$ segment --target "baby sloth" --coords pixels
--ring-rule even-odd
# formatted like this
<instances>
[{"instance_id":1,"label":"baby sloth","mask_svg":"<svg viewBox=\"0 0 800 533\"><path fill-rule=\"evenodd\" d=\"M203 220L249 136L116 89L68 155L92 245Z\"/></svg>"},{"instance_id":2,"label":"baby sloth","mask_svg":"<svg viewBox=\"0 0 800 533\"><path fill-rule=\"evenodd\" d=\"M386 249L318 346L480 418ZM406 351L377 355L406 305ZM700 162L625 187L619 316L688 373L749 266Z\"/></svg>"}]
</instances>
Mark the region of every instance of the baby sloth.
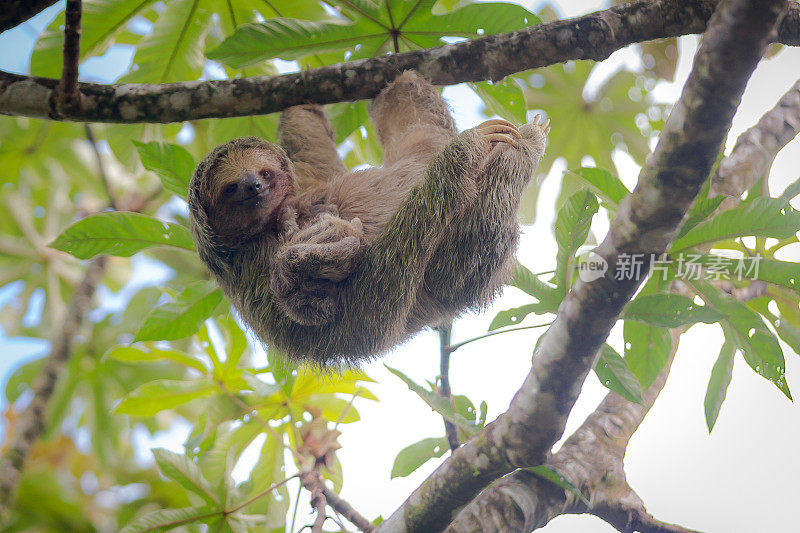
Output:
<instances>
[{"instance_id":1,"label":"baby sloth","mask_svg":"<svg viewBox=\"0 0 800 533\"><path fill-rule=\"evenodd\" d=\"M237 139L216 148L196 167L188 195L192 229L199 253L243 319L261 339L289 358L322 364L353 364L384 352L426 327L445 323L467 309L487 304L512 273L512 257L518 238L517 211L521 195L543 155L548 126L535 121L520 128L502 120L491 120L458 135L445 101L429 83L414 72L404 72L372 102L371 113L385 156L384 166L349 173L338 156L328 120L319 106L305 105L287 109L280 118L279 146L254 137Z\"/></svg>"}]
</instances>

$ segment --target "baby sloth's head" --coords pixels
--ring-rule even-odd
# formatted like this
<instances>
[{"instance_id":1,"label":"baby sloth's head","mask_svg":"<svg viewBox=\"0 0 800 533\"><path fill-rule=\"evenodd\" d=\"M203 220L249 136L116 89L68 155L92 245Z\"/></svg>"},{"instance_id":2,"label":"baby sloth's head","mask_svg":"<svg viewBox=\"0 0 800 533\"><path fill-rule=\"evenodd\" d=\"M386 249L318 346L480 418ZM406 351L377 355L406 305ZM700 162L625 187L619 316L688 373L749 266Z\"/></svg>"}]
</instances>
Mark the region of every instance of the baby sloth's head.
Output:
<instances>
[{"instance_id":1,"label":"baby sloth's head","mask_svg":"<svg viewBox=\"0 0 800 533\"><path fill-rule=\"evenodd\" d=\"M218 147L206 156L196 169L189 188L189 203L192 227L199 249L205 245L219 245L235 248L266 232L277 233L279 219L287 202L295 193L295 181L291 162L280 147L254 137L233 140Z\"/></svg>"}]
</instances>

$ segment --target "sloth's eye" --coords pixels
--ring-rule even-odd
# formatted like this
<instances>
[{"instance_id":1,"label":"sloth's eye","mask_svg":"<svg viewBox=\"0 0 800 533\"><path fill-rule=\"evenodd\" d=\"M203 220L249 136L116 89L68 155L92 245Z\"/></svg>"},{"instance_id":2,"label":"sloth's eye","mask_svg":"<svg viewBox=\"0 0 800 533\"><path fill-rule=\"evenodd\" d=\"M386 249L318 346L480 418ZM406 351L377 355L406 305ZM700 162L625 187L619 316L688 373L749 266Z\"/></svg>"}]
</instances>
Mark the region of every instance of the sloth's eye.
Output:
<instances>
[{"instance_id":1,"label":"sloth's eye","mask_svg":"<svg viewBox=\"0 0 800 533\"><path fill-rule=\"evenodd\" d=\"M262 169L259 173L260 176L265 179L269 178L271 174L269 170L267 169Z\"/></svg>"},{"instance_id":2,"label":"sloth's eye","mask_svg":"<svg viewBox=\"0 0 800 533\"><path fill-rule=\"evenodd\" d=\"M233 183L228 185L223 189L223 194L228 195L230 195L236 192L237 188L237 184Z\"/></svg>"}]
</instances>

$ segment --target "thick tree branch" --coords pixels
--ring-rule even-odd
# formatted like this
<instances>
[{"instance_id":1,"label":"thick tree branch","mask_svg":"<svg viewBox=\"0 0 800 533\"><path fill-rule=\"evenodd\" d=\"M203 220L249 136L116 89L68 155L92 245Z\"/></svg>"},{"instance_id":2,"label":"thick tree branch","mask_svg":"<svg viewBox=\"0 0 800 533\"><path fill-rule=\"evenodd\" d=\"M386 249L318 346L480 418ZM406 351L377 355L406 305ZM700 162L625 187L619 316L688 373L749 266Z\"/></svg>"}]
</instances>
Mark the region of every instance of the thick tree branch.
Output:
<instances>
[{"instance_id":1,"label":"thick tree branch","mask_svg":"<svg viewBox=\"0 0 800 533\"><path fill-rule=\"evenodd\" d=\"M580 507L573 496L524 470L518 470L489 487L462 510L447 531L451 533L466 531L483 531L526 532L543 526L551 519ZM718 192L728 194L732 205L736 205L741 194L750 188L767 170L777 153L797 134L800 127L800 80L756 124L741 135L730 154L723 159L713 179L721 181L721 186L711 182ZM589 486L597 486L609 470L605 462L596 460L597 456L617 455L621 445L626 450L628 441L652 406L670 370L671 358L662 373L651 388L645 394L643 407L632 404L613 393L609 393L600 405L568 442L548 463L558 463L562 469L574 462L573 451L581 451L584 445L595 457L591 462L581 462L592 467L591 483L575 479L590 496L595 492ZM646 532L670 532L685 533L691 530L658 521L641 508L634 521L632 511L614 512L606 504L589 511L602 517L621 530L635 522L633 529ZM755 282L744 289L723 288L739 299L747 299L763 295L766 285L761 282ZM673 358L677 348L681 331L673 331ZM613 462L614 467L621 467L622 456ZM495 521L500 516L511 517L500 524ZM617 441L607 439L607 435L615 435Z\"/></svg>"},{"instance_id":2,"label":"thick tree branch","mask_svg":"<svg viewBox=\"0 0 800 533\"><path fill-rule=\"evenodd\" d=\"M34 0L30 1L20 0L4 0L0 9L0 33L1 33L26 21L48 7L56 3L57 0Z\"/></svg>"},{"instance_id":3,"label":"thick tree branch","mask_svg":"<svg viewBox=\"0 0 800 533\"><path fill-rule=\"evenodd\" d=\"M56 384L71 353L72 343L89 311L93 294L104 273L106 260L103 255L89 262L83 279L77 288L70 304L69 312L61 329L54 340L51 351L40 374L33 386L33 397L25 412L21 416L8 445L7 450L0 462L0 522L4 521L10 506L26 460L33 444L45 429L47 406L54 390Z\"/></svg>"},{"instance_id":4,"label":"thick tree branch","mask_svg":"<svg viewBox=\"0 0 800 533\"><path fill-rule=\"evenodd\" d=\"M155 85L145 84L108 85L85 83L78 85L82 96L81 109L62 113L53 106L51 97L58 81L0 72L0 114L90 122L176 122L206 118L217 118L272 113L303 102L323 104L372 98L393 78L404 70L414 69L438 85L451 85L468 81L497 80L514 73L571 60L583 59L602 60L617 50L631 44L649 40L702 32L718 0L641 0L583 16L528 28L523 30L430 49L337 64L285 75L226 80L198 81ZM788 45L800 45L800 6L793 2L788 13L773 39Z\"/></svg>"},{"instance_id":5,"label":"thick tree branch","mask_svg":"<svg viewBox=\"0 0 800 533\"><path fill-rule=\"evenodd\" d=\"M681 330L672 330L673 345L669 360L656 380L644 394L642 404L634 404L611 392L566 442L558 452L547 460L547 464L562 473L588 498L592 508L588 509L576 496L526 470L518 470L493 484L462 510L447 530L448 533L479 531L487 533L527 532L544 526L553 518L562 514L590 512L605 520L621 531L691 531L680 527L658 521L647 512L641 500L628 485L623 468L623 459L629 441L651 408L666 382L679 342Z\"/></svg>"},{"instance_id":6,"label":"thick tree branch","mask_svg":"<svg viewBox=\"0 0 800 533\"><path fill-rule=\"evenodd\" d=\"M456 512L490 482L514 469L543 463L550 448L562 433L567 418L596 355L623 307L634 293L641 281L604 277L588 283L579 281L561 304L557 318L541 339L531 371L507 412L454 452L379 529L387 531L441 531L452 521ZM640 175L637 187L622 203L607 237L595 251L609 263L609 272L616 272L620 257L636 254L661 255L674 236L686 212L708 176L747 82L771 38L772 28L787 4L781 0L729 0L712 19L681 97L671 113L657 146Z\"/></svg>"},{"instance_id":7,"label":"thick tree branch","mask_svg":"<svg viewBox=\"0 0 800 533\"><path fill-rule=\"evenodd\" d=\"M740 135L730 155L722 160L712 180L712 193L724 194L738 199L742 193L750 188L764 175L768 172L777 153L800 132L800 80L798 80L788 92L783 95L776 105L760 119L758 123Z\"/></svg>"}]
</instances>

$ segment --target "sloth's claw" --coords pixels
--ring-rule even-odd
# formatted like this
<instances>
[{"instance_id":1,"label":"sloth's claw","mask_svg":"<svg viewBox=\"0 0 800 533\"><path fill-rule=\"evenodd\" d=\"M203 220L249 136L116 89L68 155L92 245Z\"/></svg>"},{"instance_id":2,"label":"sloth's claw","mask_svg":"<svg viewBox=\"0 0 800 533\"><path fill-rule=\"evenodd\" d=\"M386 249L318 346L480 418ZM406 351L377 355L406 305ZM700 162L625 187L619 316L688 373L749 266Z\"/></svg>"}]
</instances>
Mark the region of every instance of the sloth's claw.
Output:
<instances>
[{"instance_id":1,"label":"sloth's claw","mask_svg":"<svg viewBox=\"0 0 800 533\"><path fill-rule=\"evenodd\" d=\"M496 143L500 142L507 143L515 147L518 147L516 140L511 135L504 133L491 133L487 134L484 134L483 138L491 143Z\"/></svg>"}]
</instances>

